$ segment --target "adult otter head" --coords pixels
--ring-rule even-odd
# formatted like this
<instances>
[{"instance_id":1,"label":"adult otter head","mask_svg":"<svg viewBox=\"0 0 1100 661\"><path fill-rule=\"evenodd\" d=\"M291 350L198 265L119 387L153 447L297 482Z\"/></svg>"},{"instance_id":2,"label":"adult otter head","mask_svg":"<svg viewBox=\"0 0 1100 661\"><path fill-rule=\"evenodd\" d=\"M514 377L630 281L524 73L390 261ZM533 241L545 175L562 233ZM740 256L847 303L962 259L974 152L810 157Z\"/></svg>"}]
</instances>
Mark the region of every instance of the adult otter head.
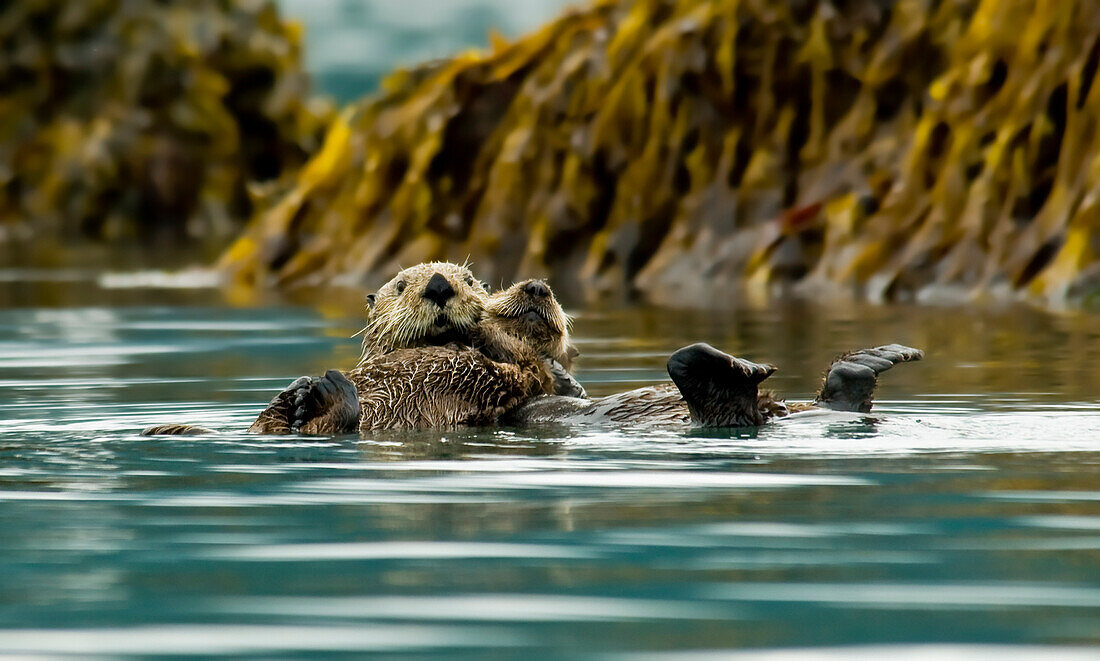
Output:
<instances>
[{"instance_id":1,"label":"adult otter head","mask_svg":"<svg viewBox=\"0 0 1100 661\"><path fill-rule=\"evenodd\" d=\"M519 282L490 296L486 308L486 323L522 341L542 356L556 361L567 370L571 370L573 362L579 353L569 341L569 328L571 320L557 301L548 285L543 280L533 279Z\"/></svg>"},{"instance_id":2,"label":"adult otter head","mask_svg":"<svg viewBox=\"0 0 1100 661\"><path fill-rule=\"evenodd\" d=\"M433 262L420 264L403 270L368 298L368 320L364 332L362 360L397 349L446 344L450 342L468 342L470 332L481 320L488 297L487 288L464 266L443 262Z\"/></svg>"}]
</instances>

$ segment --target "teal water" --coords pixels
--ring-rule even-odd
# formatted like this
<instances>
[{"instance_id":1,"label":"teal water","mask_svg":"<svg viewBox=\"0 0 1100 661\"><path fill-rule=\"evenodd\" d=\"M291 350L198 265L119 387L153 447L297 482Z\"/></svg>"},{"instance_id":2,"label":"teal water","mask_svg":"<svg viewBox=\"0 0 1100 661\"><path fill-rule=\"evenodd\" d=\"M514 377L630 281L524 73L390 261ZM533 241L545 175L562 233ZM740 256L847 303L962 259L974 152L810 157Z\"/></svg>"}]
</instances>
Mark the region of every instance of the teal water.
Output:
<instances>
[{"instance_id":1,"label":"teal water","mask_svg":"<svg viewBox=\"0 0 1100 661\"><path fill-rule=\"evenodd\" d=\"M786 305L709 314L647 309L578 310L575 332L584 357L578 376L597 395L660 380L667 353L688 341L706 340L737 354L780 365L772 386L795 399L810 397L823 366L840 350L897 340L926 348L927 360L885 374L874 415L806 415L748 432L543 427L304 440L241 435L267 398L297 375L350 364L357 353L355 301L314 308L283 304L234 307L211 291L134 288L143 284L174 286L153 278L84 279L78 272L66 281L0 285L0 620L0 653L53 656L291 656L303 654L421 658L668 658L673 650L687 658L782 658L801 649L843 658L1096 658L1100 623L1100 318L1090 313ZM136 435L145 424L202 421L228 433L218 437L148 439Z\"/></svg>"},{"instance_id":2,"label":"teal water","mask_svg":"<svg viewBox=\"0 0 1100 661\"><path fill-rule=\"evenodd\" d=\"M376 90L380 81L396 68L415 66L428 61L451 57L466 50L488 48L490 30L509 38L514 38L533 30L555 18L569 5L585 4L559 0L300 0L277 0L283 16L303 24L305 65L317 90L342 102L352 101Z\"/></svg>"}]
</instances>

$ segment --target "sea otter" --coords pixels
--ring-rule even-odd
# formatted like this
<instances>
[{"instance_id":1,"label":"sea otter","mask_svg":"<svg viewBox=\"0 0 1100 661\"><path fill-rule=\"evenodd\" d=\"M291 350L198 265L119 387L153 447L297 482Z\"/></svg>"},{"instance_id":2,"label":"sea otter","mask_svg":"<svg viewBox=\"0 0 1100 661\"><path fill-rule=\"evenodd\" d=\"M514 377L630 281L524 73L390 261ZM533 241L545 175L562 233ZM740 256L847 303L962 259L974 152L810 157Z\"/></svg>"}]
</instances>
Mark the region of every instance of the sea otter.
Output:
<instances>
[{"instance_id":1,"label":"sea otter","mask_svg":"<svg viewBox=\"0 0 1100 661\"><path fill-rule=\"evenodd\" d=\"M462 326L459 332L449 330L445 346L427 346L418 338L413 346L408 339L423 337L420 330L433 315L424 313L411 320L400 317L402 310L416 306L402 302L403 295L396 284L406 279L404 271L380 289L371 304L361 358L356 367L345 374L331 370L320 378L302 377L273 399L249 430L260 433L334 434L382 428L452 427L462 425L489 425L538 395L551 393L586 398L585 391L568 372L578 352L569 341L568 328L570 321L546 284L540 280L526 280L487 297L480 321Z\"/></svg>"},{"instance_id":2,"label":"sea otter","mask_svg":"<svg viewBox=\"0 0 1100 661\"><path fill-rule=\"evenodd\" d=\"M268 434L302 433L313 434L351 432L361 427L426 427L487 424L537 394L556 392L583 396L584 391L555 360L570 364L577 351L567 341L567 318L544 283L531 283L523 295L533 300L548 298L550 306L529 305L519 314L512 314L507 298L497 296L491 303L487 288L464 266L436 261L405 269L368 298L368 320L363 332L362 355L356 367L345 375L332 369L321 377L301 377L276 396L248 430ZM204 434L210 430L190 425L163 425L147 428L142 434ZM530 327L532 316L554 331L546 335ZM496 313L486 318L486 305L496 305ZM516 339L521 334L530 337L530 342Z\"/></svg>"},{"instance_id":3,"label":"sea otter","mask_svg":"<svg viewBox=\"0 0 1100 661\"><path fill-rule=\"evenodd\" d=\"M923 352L897 344L848 353L833 361L814 402L787 404L757 386L777 368L733 357L705 344L697 344L677 350L667 362L673 383L651 386L590 400L563 368L555 371L559 381L554 393L536 394L520 405L497 408L498 421L511 426L543 422L601 422L643 424L689 424L706 427L758 426L771 419L814 408L868 412L878 375L898 363L922 359ZM524 281L491 296L479 329L499 343L506 334L563 366L571 366L577 352L568 339L568 319L549 287L540 280ZM296 413L300 428L326 433L354 432L355 426L331 426L330 411L351 409L352 388L314 387L307 384L295 398L305 405ZM360 431L388 426L384 418L367 415L368 422L359 424ZM378 400L367 401L363 396L362 376L355 382L363 408L378 405ZM515 355L492 356L507 363L515 362ZM428 360L442 360L442 356L431 355ZM493 354L483 343L481 351Z\"/></svg>"},{"instance_id":4,"label":"sea otter","mask_svg":"<svg viewBox=\"0 0 1100 661\"><path fill-rule=\"evenodd\" d=\"M502 422L514 424L549 421L594 421L693 424L704 426L750 426L812 406L849 410L868 410L877 375L896 363L920 359L922 352L898 345L854 352L833 363L815 403L789 406L756 389L776 368L734 358L706 345L693 345L674 353L668 364L674 384L652 386L589 401L563 366L570 366L577 352L568 341L568 319L545 282L527 280L489 298L466 268L437 262L402 271L372 298L360 363L346 376L333 370L318 378L301 377L278 395L250 428L252 432L326 434L395 427L448 427ZM200 427L168 426L147 429L145 433L205 433Z\"/></svg>"},{"instance_id":5,"label":"sea otter","mask_svg":"<svg viewBox=\"0 0 1100 661\"><path fill-rule=\"evenodd\" d=\"M468 343L470 333L482 319L488 297L489 286L476 279L467 266L444 262L428 262L404 269L377 291L367 296L367 323L363 330L361 363L369 358L396 350L424 346L440 346L453 342Z\"/></svg>"},{"instance_id":6,"label":"sea otter","mask_svg":"<svg viewBox=\"0 0 1100 661\"><path fill-rule=\"evenodd\" d=\"M515 283L510 287L490 295L480 327L481 336L498 338L507 337L516 339L547 361L546 365L554 379L554 385L549 394L587 398L587 393L571 374L579 352L570 340L569 331L571 319L564 311L546 282L537 278ZM506 355L495 358L512 363L512 357Z\"/></svg>"}]
</instances>

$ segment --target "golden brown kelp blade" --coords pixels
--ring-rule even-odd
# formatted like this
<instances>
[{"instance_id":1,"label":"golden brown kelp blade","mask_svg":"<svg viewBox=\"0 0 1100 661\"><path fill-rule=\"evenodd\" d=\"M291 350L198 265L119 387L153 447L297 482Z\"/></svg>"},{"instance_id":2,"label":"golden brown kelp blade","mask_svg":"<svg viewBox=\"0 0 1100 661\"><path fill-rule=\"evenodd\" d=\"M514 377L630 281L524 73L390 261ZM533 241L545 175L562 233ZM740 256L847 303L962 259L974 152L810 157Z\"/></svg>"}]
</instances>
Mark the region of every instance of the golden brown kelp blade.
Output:
<instances>
[{"instance_id":1,"label":"golden brown kelp blade","mask_svg":"<svg viewBox=\"0 0 1100 661\"><path fill-rule=\"evenodd\" d=\"M406 263L470 257L491 281L538 274L594 292L640 292L655 301L710 305L745 281L766 292L778 285L860 292L879 299L1021 291L1052 300L1085 296L1100 282L1096 243L1100 94L1092 89L1100 53L1100 3L1084 0L817 1L757 0L606 0L569 13L518 42L391 75L381 96L351 106L329 130L324 149L303 169L294 187L259 215L222 261L241 283L310 283L346 278L375 281Z\"/></svg>"},{"instance_id":2,"label":"golden brown kelp blade","mask_svg":"<svg viewBox=\"0 0 1100 661\"><path fill-rule=\"evenodd\" d=\"M0 3L0 246L21 236L35 240L86 237L109 239L158 236L225 239L238 231L238 223L252 212L248 183L273 180L300 166L319 143L327 114L307 97L308 82L301 67L300 29L281 20L273 3L230 0L199 0L173 3L150 0L23 0Z\"/></svg>"}]
</instances>

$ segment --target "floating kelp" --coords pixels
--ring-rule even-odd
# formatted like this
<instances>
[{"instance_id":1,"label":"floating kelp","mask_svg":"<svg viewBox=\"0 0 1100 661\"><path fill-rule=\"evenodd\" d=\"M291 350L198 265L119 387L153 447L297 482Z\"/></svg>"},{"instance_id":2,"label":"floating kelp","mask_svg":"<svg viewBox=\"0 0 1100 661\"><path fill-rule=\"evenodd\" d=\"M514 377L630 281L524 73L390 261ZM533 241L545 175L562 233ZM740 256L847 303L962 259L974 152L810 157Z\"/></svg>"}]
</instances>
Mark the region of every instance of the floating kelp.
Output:
<instances>
[{"instance_id":1,"label":"floating kelp","mask_svg":"<svg viewBox=\"0 0 1100 661\"><path fill-rule=\"evenodd\" d=\"M253 180L271 180L301 165L323 135L325 109L307 107L308 82L301 68L298 27L282 22L271 1L199 0L176 4L151 0L24 0L0 3L0 244L19 238L86 236L111 239L160 234L213 238L231 236L253 211L246 185Z\"/></svg>"},{"instance_id":2,"label":"floating kelp","mask_svg":"<svg viewBox=\"0 0 1100 661\"><path fill-rule=\"evenodd\" d=\"M1100 285L1097 183L1100 179L1100 94L1091 90L1100 57L1100 4L1087 0L832 0L606 0L569 14L512 45L497 40L491 53L466 55L391 76L381 96L349 107L329 130L324 147L302 171L294 186L257 217L222 261L243 284L375 283L405 265L428 259L471 259L479 273L506 282L517 276L551 276L559 287L578 286L590 292L635 292L658 302L712 305L748 282L749 291L842 289L884 299L1022 291L1053 299L1085 296Z\"/></svg>"}]
</instances>

